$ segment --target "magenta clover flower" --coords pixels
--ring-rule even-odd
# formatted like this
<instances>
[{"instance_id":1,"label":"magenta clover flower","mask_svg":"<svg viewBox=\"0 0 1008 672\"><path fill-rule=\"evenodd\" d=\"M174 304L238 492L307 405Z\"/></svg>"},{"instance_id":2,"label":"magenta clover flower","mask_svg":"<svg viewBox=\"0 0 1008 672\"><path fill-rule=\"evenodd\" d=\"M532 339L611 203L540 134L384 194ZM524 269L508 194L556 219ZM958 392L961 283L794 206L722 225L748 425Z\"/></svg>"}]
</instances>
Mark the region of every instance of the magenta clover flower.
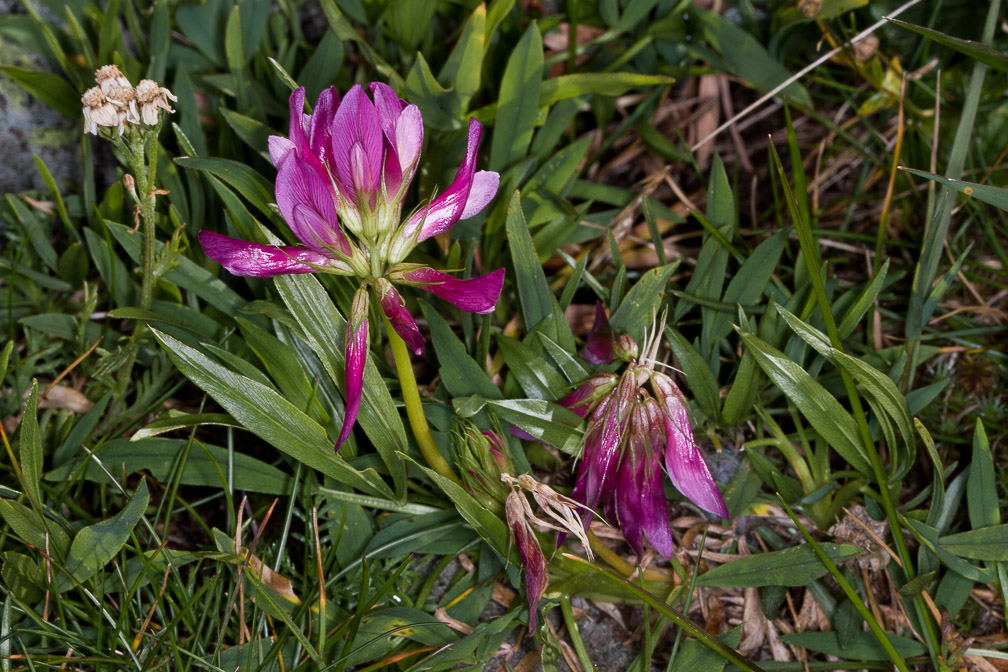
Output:
<instances>
[{"instance_id":1,"label":"magenta clover flower","mask_svg":"<svg viewBox=\"0 0 1008 672\"><path fill-rule=\"evenodd\" d=\"M401 100L389 86L381 83L370 83L373 102L358 84L340 100L334 86L321 93L311 114L304 114L304 88L295 89L290 98L289 137L270 136L269 152L277 171L276 202L282 216L303 246L267 246L201 230L199 238L206 254L235 275L267 277L279 274L325 272L361 278L361 287L354 296L346 340L346 411L336 450L344 443L354 425L361 400L364 365L368 348L368 308L372 291L392 327L416 355L423 354L424 339L394 284L419 287L469 312L491 313L503 286L504 268L467 281L424 266L402 263L418 243L450 229L456 222L479 213L496 195L500 176L494 171L476 171L476 157L483 127L475 120L470 121L466 154L450 186L402 223L402 204L417 166L424 136L420 109Z\"/></svg>"},{"instance_id":2,"label":"magenta clover flower","mask_svg":"<svg viewBox=\"0 0 1008 672\"><path fill-rule=\"evenodd\" d=\"M645 535L655 549L668 559L674 551L662 476L662 462L672 483L683 495L704 510L725 518L729 515L722 497L700 453L691 430L686 399L670 377L654 369L660 330L654 329L652 346L644 348L644 357L633 358L623 374L601 373L593 375L559 403L588 420L584 449L571 498L589 508L581 517L587 526L590 511L602 504L607 519L618 522L625 538L640 558ZM597 320L607 320L601 309L587 346L601 363L611 363L620 352L637 354L626 338L614 350L599 344L597 334L608 333L608 324L600 328Z\"/></svg>"}]
</instances>

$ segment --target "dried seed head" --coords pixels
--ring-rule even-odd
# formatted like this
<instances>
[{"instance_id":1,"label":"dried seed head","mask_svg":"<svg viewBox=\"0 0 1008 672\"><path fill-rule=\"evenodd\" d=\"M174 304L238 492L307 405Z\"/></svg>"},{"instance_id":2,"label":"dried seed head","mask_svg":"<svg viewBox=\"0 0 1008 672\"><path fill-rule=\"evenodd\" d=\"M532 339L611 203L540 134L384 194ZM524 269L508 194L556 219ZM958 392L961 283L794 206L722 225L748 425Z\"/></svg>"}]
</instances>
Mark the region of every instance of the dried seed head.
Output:
<instances>
[{"instance_id":1,"label":"dried seed head","mask_svg":"<svg viewBox=\"0 0 1008 672\"><path fill-rule=\"evenodd\" d=\"M145 125L152 126L157 124L159 116L159 108L169 113L174 112L167 100L177 101L177 97L172 94L167 88L159 86L154 80L144 79L136 86L136 96L141 108L141 116Z\"/></svg>"},{"instance_id":2,"label":"dried seed head","mask_svg":"<svg viewBox=\"0 0 1008 672\"><path fill-rule=\"evenodd\" d=\"M81 100L83 106L82 110L85 122L84 127L84 133L97 134L98 126L115 127L119 125L119 117L116 106L111 103L99 87L93 87L84 93Z\"/></svg>"},{"instance_id":3,"label":"dried seed head","mask_svg":"<svg viewBox=\"0 0 1008 672\"><path fill-rule=\"evenodd\" d=\"M95 79L104 94L108 96L110 92L114 87L126 88L133 89L131 84L116 65L106 65L98 69L95 74Z\"/></svg>"}]
</instances>

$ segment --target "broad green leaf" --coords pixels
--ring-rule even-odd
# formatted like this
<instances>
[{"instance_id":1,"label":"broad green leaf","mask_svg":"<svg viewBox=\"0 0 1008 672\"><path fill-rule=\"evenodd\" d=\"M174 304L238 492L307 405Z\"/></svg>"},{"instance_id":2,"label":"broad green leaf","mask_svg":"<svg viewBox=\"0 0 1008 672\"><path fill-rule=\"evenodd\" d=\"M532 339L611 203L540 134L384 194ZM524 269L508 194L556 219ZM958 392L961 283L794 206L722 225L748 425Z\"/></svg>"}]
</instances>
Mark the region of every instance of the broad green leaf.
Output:
<instances>
[{"instance_id":1,"label":"broad green leaf","mask_svg":"<svg viewBox=\"0 0 1008 672\"><path fill-rule=\"evenodd\" d=\"M406 78L406 97L420 108L425 124L433 128L448 130L461 128L459 117L461 112L459 102L450 87L444 87L438 82L421 52L417 52L417 56Z\"/></svg>"},{"instance_id":2,"label":"broad green leaf","mask_svg":"<svg viewBox=\"0 0 1008 672\"><path fill-rule=\"evenodd\" d=\"M33 379L30 393L24 408L23 418L20 427L19 459L23 478L22 485L31 496L33 506L41 506L42 502L39 487L43 465L43 449L39 430L37 414L38 392L38 384Z\"/></svg>"},{"instance_id":3,"label":"broad green leaf","mask_svg":"<svg viewBox=\"0 0 1008 672\"><path fill-rule=\"evenodd\" d=\"M785 229L775 234L757 246L729 282L722 298L722 303L748 305L757 303L768 285L787 243L791 230ZM730 314L725 312L717 312L712 317L708 330L708 337L712 343L720 341L731 332Z\"/></svg>"},{"instance_id":4,"label":"broad green leaf","mask_svg":"<svg viewBox=\"0 0 1008 672\"><path fill-rule=\"evenodd\" d=\"M481 504L461 486L431 469L416 462L404 454L402 458L411 460L420 469L447 495L461 515L501 558L508 562L517 562L517 557L506 525L497 515Z\"/></svg>"},{"instance_id":5,"label":"broad green leaf","mask_svg":"<svg viewBox=\"0 0 1008 672\"><path fill-rule=\"evenodd\" d=\"M481 3L475 8L467 21L457 42L439 74L438 80L445 85L452 84L461 111L466 111L472 98L480 88L483 59L486 46L487 12L485 3Z\"/></svg>"},{"instance_id":6,"label":"broad green leaf","mask_svg":"<svg viewBox=\"0 0 1008 672\"><path fill-rule=\"evenodd\" d=\"M162 415L135 432L129 440L133 442L157 436L166 432L206 425L213 425L237 428L241 427L230 415L219 413L196 413L192 414L170 409L166 414ZM107 446L109 441L102 445Z\"/></svg>"},{"instance_id":7,"label":"broad green leaf","mask_svg":"<svg viewBox=\"0 0 1008 672\"><path fill-rule=\"evenodd\" d=\"M981 418L977 418L973 439L973 450L967 489L968 511L971 525L974 530L1000 524L999 508L1000 502L995 478L996 472L991 450Z\"/></svg>"},{"instance_id":8,"label":"broad green leaf","mask_svg":"<svg viewBox=\"0 0 1008 672\"><path fill-rule=\"evenodd\" d=\"M46 473L45 478L49 481L62 481L80 474L79 478L99 483L108 483L108 475L97 462L101 463L112 474L147 472L163 484L171 478L180 452L185 449L187 439L135 436L131 439L115 439L105 442L94 449L95 459L89 456L74 460ZM287 495L292 481L291 477L270 464L239 452L230 453L224 448L194 441L189 448L187 457L178 475L180 484L194 486L223 487L228 483L227 468L232 468L231 481L236 489L275 495ZM196 425L216 424L225 426L240 427L230 416L219 414L190 415L184 414L175 421L188 423L174 427L166 427L162 431Z\"/></svg>"},{"instance_id":9,"label":"broad green leaf","mask_svg":"<svg viewBox=\"0 0 1008 672\"><path fill-rule=\"evenodd\" d=\"M328 30L298 75L298 82L306 88L306 99L312 101L316 100L318 96L324 89L333 84L333 73L341 71L345 56L343 43L334 31Z\"/></svg>"},{"instance_id":10,"label":"broad green leaf","mask_svg":"<svg viewBox=\"0 0 1008 672\"><path fill-rule=\"evenodd\" d=\"M926 548L935 554L941 562L951 570L973 581L984 583L993 583L994 579L992 573L979 568L963 559L967 555L961 555L945 545L936 528L908 517L906 521L911 532L921 541L922 547ZM981 530L991 536L1004 535L1004 531L994 527ZM975 549L976 545L967 542L965 550ZM955 480L950 488L950 493L954 490ZM948 499L958 502L958 498L951 497ZM986 545L986 541L981 538L981 545ZM992 530L997 533L987 533ZM949 535L953 537L958 535Z\"/></svg>"},{"instance_id":11,"label":"broad green leaf","mask_svg":"<svg viewBox=\"0 0 1008 672\"><path fill-rule=\"evenodd\" d=\"M750 352L744 352L741 359L734 379L725 398L721 414L722 421L728 426L736 426L742 417L747 413L754 403L759 391L759 370L754 357Z\"/></svg>"},{"instance_id":12,"label":"broad green leaf","mask_svg":"<svg viewBox=\"0 0 1008 672\"><path fill-rule=\"evenodd\" d=\"M507 235L515 270L515 282L517 287L522 316L526 332L531 332L535 326L553 315L552 294L550 290L528 229L521 204L520 192L515 191L509 203L506 222ZM555 330L545 330L546 335L552 337L556 335Z\"/></svg>"},{"instance_id":13,"label":"broad green leaf","mask_svg":"<svg viewBox=\"0 0 1008 672\"><path fill-rule=\"evenodd\" d=\"M495 340L508 368L516 377L523 391L531 398L545 400L556 400L567 389L567 382L542 356L540 352L536 352L520 341L498 334Z\"/></svg>"},{"instance_id":14,"label":"broad green leaf","mask_svg":"<svg viewBox=\"0 0 1008 672\"><path fill-rule=\"evenodd\" d=\"M530 143L538 115L540 92L543 76L543 48L541 35L537 24L533 22L511 53L501 80L490 152L490 169L502 172L525 156Z\"/></svg>"},{"instance_id":15,"label":"broad green leaf","mask_svg":"<svg viewBox=\"0 0 1008 672\"><path fill-rule=\"evenodd\" d=\"M1008 561L1008 524L1000 524L938 538L938 544L948 552L962 558L999 562Z\"/></svg>"},{"instance_id":16,"label":"broad green leaf","mask_svg":"<svg viewBox=\"0 0 1008 672\"><path fill-rule=\"evenodd\" d=\"M408 50L413 51L419 46L424 37L431 29L432 21L437 4L436 0L412 0L408 2L394 2L387 5L385 16L385 23L391 36L400 43Z\"/></svg>"},{"instance_id":17,"label":"broad green leaf","mask_svg":"<svg viewBox=\"0 0 1008 672\"><path fill-rule=\"evenodd\" d=\"M333 454L333 440L327 437L323 428L272 389L226 369L196 350L159 331L151 329L181 372L207 392L244 427L278 449L306 465L332 477L342 483L376 496L393 497L393 493L373 469L358 471L350 466L342 457Z\"/></svg>"},{"instance_id":18,"label":"broad green leaf","mask_svg":"<svg viewBox=\"0 0 1008 672\"><path fill-rule=\"evenodd\" d=\"M361 35L346 18L340 8L333 0L321 0L321 7L331 28L344 43L353 42L358 46L365 57L380 75L386 78L394 90L401 91L405 89L405 84L402 78L394 68L371 46L370 42Z\"/></svg>"},{"instance_id":19,"label":"broad green leaf","mask_svg":"<svg viewBox=\"0 0 1008 672\"><path fill-rule=\"evenodd\" d=\"M246 300L210 271L204 268L187 256L182 255L177 258L175 267L163 276L164 280L171 282L193 293L225 314L233 317L238 309L246 305ZM124 225L105 219L104 224L134 262L140 263L142 252L142 241L139 236L130 234ZM164 244L160 241L155 241L155 251L159 254L164 250Z\"/></svg>"},{"instance_id":20,"label":"broad green leaf","mask_svg":"<svg viewBox=\"0 0 1008 672\"><path fill-rule=\"evenodd\" d=\"M246 164L227 159L198 157L180 157L174 160L180 165L184 167L206 172L220 179L224 182L233 187L255 207L268 217L272 217L274 211L268 205L274 201L273 192L273 185L260 174Z\"/></svg>"},{"instance_id":21,"label":"broad green leaf","mask_svg":"<svg viewBox=\"0 0 1008 672\"><path fill-rule=\"evenodd\" d=\"M588 377L588 372L576 358L572 356L569 352L540 332L536 334L550 356L561 370L568 383L579 383Z\"/></svg>"},{"instance_id":22,"label":"broad green leaf","mask_svg":"<svg viewBox=\"0 0 1008 672\"><path fill-rule=\"evenodd\" d=\"M862 446L855 421L836 399L806 371L783 353L749 332L737 330L747 351L752 353L763 371L800 411L818 433L855 469L864 474L871 474L870 464Z\"/></svg>"},{"instance_id":23,"label":"broad green leaf","mask_svg":"<svg viewBox=\"0 0 1008 672\"><path fill-rule=\"evenodd\" d=\"M221 113L227 123L247 145L265 159L269 159L268 144L268 137L274 134L272 129L255 119L226 108L220 108Z\"/></svg>"},{"instance_id":24,"label":"broad green leaf","mask_svg":"<svg viewBox=\"0 0 1008 672\"><path fill-rule=\"evenodd\" d=\"M333 381L344 394L346 320L338 311L316 278L311 275L280 275L273 280L289 310L303 330L312 349L322 362ZM395 451L405 451L408 444L402 420L389 391L373 361L368 356L364 370L362 403L357 421L370 439L392 477L397 495L402 496L405 492L405 465L395 456Z\"/></svg>"},{"instance_id":25,"label":"broad green leaf","mask_svg":"<svg viewBox=\"0 0 1008 672\"><path fill-rule=\"evenodd\" d=\"M7 524L11 530L27 544L37 549L48 549L55 559L60 560L64 558L70 546L70 538L62 526L55 521L41 517L33 510L16 501L0 497L0 516Z\"/></svg>"},{"instance_id":26,"label":"broad green leaf","mask_svg":"<svg viewBox=\"0 0 1008 672\"><path fill-rule=\"evenodd\" d=\"M636 87L674 84L675 79L669 76L626 72L616 72L612 73L596 72L594 73L579 73L552 77L543 82L539 100L539 107L550 107L560 101L585 95L596 94L611 96L619 96Z\"/></svg>"},{"instance_id":27,"label":"broad green leaf","mask_svg":"<svg viewBox=\"0 0 1008 672\"><path fill-rule=\"evenodd\" d=\"M740 557L707 571L697 578L697 585L704 586L731 587L777 586L804 586L826 574L828 569L818 557L811 546L803 544L781 550ZM823 549L832 561L839 562L863 552L861 547L843 544L821 544Z\"/></svg>"},{"instance_id":28,"label":"broad green leaf","mask_svg":"<svg viewBox=\"0 0 1008 672\"><path fill-rule=\"evenodd\" d=\"M922 26L916 25L889 17L884 17L889 21L926 37L938 43L955 50L965 55L970 59L987 65L1003 72L1008 72L1008 55L981 43L956 37Z\"/></svg>"},{"instance_id":29,"label":"broad green leaf","mask_svg":"<svg viewBox=\"0 0 1008 672\"><path fill-rule=\"evenodd\" d=\"M643 344L645 332L653 331L668 279L678 266L678 261L668 265L648 270L633 286L610 316L610 325L615 333L630 333L639 345Z\"/></svg>"},{"instance_id":30,"label":"broad green leaf","mask_svg":"<svg viewBox=\"0 0 1008 672\"><path fill-rule=\"evenodd\" d=\"M464 345L441 315L426 302L421 302L421 307L431 330L431 337L439 364L439 372L445 388L452 397L465 397L473 394L496 400L502 397L500 390L494 384L485 371L468 353Z\"/></svg>"},{"instance_id":31,"label":"broad green leaf","mask_svg":"<svg viewBox=\"0 0 1008 672\"><path fill-rule=\"evenodd\" d=\"M82 92L77 92L65 79L51 72L35 71L13 66L0 66L0 71L10 78L40 102L62 114L75 118L81 116L81 108L80 99Z\"/></svg>"},{"instance_id":32,"label":"broad green leaf","mask_svg":"<svg viewBox=\"0 0 1008 672\"><path fill-rule=\"evenodd\" d=\"M914 437L909 409L905 398L892 380L885 374L862 360L835 349L831 346L825 334L804 322L781 306L776 304L777 311L797 334L820 354L848 372L865 391L896 423L904 440L909 444L914 444Z\"/></svg>"},{"instance_id":33,"label":"broad green leaf","mask_svg":"<svg viewBox=\"0 0 1008 672\"><path fill-rule=\"evenodd\" d=\"M903 168L908 172L942 184L958 192L995 206L1002 210L1008 211L1008 189L993 186L974 183L948 178L924 171L907 168Z\"/></svg>"},{"instance_id":34,"label":"broad green leaf","mask_svg":"<svg viewBox=\"0 0 1008 672\"><path fill-rule=\"evenodd\" d=\"M889 661L889 656L872 632L859 632L848 646L842 647L835 632L802 632L780 635L781 641L814 651L834 656L841 660L864 661ZM910 638L898 635L886 634L888 639L899 655L905 658L924 656L927 652L923 644Z\"/></svg>"},{"instance_id":35,"label":"broad green leaf","mask_svg":"<svg viewBox=\"0 0 1008 672\"><path fill-rule=\"evenodd\" d=\"M134 494L130 498L127 504L119 513L108 519L81 529L74 537L65 565L66 572L77 582L83 582L98 572L115 557L130 538L131 531L135 529L147 507L149 499L149 493L146 479L142 479ZM64 589L74 584L64 576L57 583Z\"/></svg>"},{"instance_id":36,"label":"broad green leaf","mask_svg":"<svg viewBox=\"0 0 1008 672\"><path fill-rule=\"evenodd\" d=\"M505 399L503 400L487 400L487 404L501 420L515 425L538 440L551 445L568 454L575 455L579 454L582 435L581 427L582 419L576 414L564 407L548 401L532 399Z\"/></svg>"}]
</instances>

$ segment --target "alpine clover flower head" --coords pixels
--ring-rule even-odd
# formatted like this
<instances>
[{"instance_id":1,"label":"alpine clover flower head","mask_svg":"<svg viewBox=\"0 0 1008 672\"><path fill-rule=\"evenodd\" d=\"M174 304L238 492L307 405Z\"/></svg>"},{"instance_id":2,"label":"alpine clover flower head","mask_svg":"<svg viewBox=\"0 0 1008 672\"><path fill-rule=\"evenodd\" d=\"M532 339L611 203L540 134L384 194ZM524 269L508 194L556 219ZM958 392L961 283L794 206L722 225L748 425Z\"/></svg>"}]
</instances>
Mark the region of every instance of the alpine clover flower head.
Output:
<instances>
[{"instance_id":1,"label":"alpine clover flower head","mask_svg":"<svg viewBox=\"0 0 1008 672\"><path fill-rule=\"evenodd\" d=\"M656 326L642 356L632 360L622 375L603 373L594 375L559 402L588 420L585 443L572 498L588 508L581 518L587 523L587 516L601 504L607 518L618 523L625 538L638 556L642 556L644 536L667 559L674 551L663 484L662 463L672 483L682 494L705 511L727 518L728 511L697 446L690 425L687 403L682 393L669 376L655 370L655 358L662 328ZM636 348L625 343L618 349L634 353ZM605 320L603 309L596 317Z\"/></svg>"},{"instance_id":2,"label":"alpine clover flower head","mask_svg":"<svg viewBox=\"0 0 1008 672\"><path fill-rule=\"evenodd\" d=\"M459 467L463 483L470 493L482 492L503 505L511 490L502 481L502 475L515 472L510 450L501 435L495 431L481 430L469 420L459 420L453 429L452 436L456 463Z\"/></svg>"},{"instance_id":3,"label":"alpine clover flower head","mask_svg":"<svg viewBox=\"0 0 1008 672\"><path fill-rule=\"evenodd\" d=\"M371 97L357 84L341 100L334 86L321 93L310 115L304 113L305 88L296 89L290 97L290 121L288 137L270 136L269 150L276 172L276 203L281 214L302 246L267 246L201 230L199 237L205 253L235 275L266 277L280 274L325 272L361 278L361 289L355 299L347 335L346 412L336 451L346 439L355 423L361 392L368 338L367 297L371 292L395 331L415 354L422 354L424 341L395 284L421 288L469 312L491 313L503 287L504 268L466 281L431 268L403 262L419 242L450 229L458 221L479 213L495 196L500 178L495 171L476 171L476 157L483 127L475 120L470 121L466 154L450 186L402 222L402 205L416 170L423 141L423 126L419 109L399 98L389 86L381 83L370 83Z\"/></svg>"}]
</instances>

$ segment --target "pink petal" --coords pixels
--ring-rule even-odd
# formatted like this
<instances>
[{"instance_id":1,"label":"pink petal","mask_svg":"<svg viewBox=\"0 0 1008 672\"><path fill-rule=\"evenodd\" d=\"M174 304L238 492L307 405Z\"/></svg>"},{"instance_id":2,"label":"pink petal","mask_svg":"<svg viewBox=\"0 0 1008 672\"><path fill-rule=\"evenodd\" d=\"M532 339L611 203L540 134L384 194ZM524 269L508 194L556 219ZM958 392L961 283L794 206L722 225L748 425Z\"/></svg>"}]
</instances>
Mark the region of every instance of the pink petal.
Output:
<instances>
[{"instance_id":1,"label":"pink petal","mask_svg":"<svg viewBox=\"0 0 1008 672\"><path fill-rule=\"evenodd\" d=\"M356 421L362 399L363 375L368 347L368 293L366 288L362 287L355 294L347 327L345 389L345 411L343 425L334 449L337 453L341 446L349 436Z\"/></svg>"},{"instance_id":2,"label":"pink petal","mask_svg":"<svg viewBox=\"0 0 1008 672\"><path fill-rule=\"evenodd\" d=\"M274 166L279 168L281 164L295 147L294 143L287 139L281 136L270 136L268 140L268 146L271 160Z\"/></svg>"},{"instance_id":3,"label":"pink petal","mask_svg":"<svg viewBox=\"0 0 1008 672\"><path fill-rule=\"evenodd\" d=\"M618 379L617 374L605 372L593 375L580 385L570 394L557 402L561 405L576 413L583 418L587 416L591 409L606 394L613 389Z\"/></svg>"},{"instance_id":4,"label":"pink petal","mask_svg":"<svg viewBox=\"0 0 1008 672\"><path fill-rule=\"evenodd\" d=\"M398 120L407 102L399 98L391 87L381 82L372 82L369 86L374 99L374 103L383 132L390 143L394 143L396 138L395 131Z\"/></svg>"},{"instance_id":5,"label":"pink petal","mask_svg":"<svg viewBox=\"0 0 1008 672\"><path fill-rule=\"evenodd\" d=\"M496 171L480 171L474 174L472 185L462 213L459 219L465 220L481 212L492 200L496 194L499 186L500 176Z\"/></svg>"},{"instance_id":6,"label":"pink petal","mask_svg":"<svg viewBox=\"0 0 1008 672\"><path fill-rule=\"evenodd\" d=\"M474 179L477 151L481 136L482 128L478 121L471 118L466 155L456 174L452 184L426 207L416 213L403 228L403 235L408 238L416 237L416 243L448 230L459 220L464 211Z\"/></svg>"},{"instance_id":7,"label":"pink petal","mask_svg":"<svg viewBox=\"0 0 1008 672\"><path fill-rule=\"evenodd\" d=\"M389 274L394 281L419 287L468 312L486 314L492 311L499 298L502 288L505 272L503 268L475 278L460 279L430 268L421 267Z\"/></svg>"},{"instance_id":8,"label":"pink petal","mask_svg":"<svg viewBox=\"0 0 1008 672\"><path fill-rule=\"evenodd\" d=\"M611 363L614 359L614 355L612 334L604 306L601 301L597 301L595 319L592 327L586 339L586 343L583 352L585 359L592 364L598 365Z\"/></svg>"},{"instance_id":9,"label":"pink petal","mask_svg":"<svg viewBox=\"0 0 1008 672\"><path fill-rule=\"evenodd\" d=\"M407 182L412 178L423 143L423 124L421 114L417 106L409 105L404 109L397 122L393 139L399 159L401 171L408 176Z\"/></svg>"},{"instance_id":10,"label":"pink petal","mask_svg":"<svg viewBox=\"0 0 1008 672\"><path fill-rule=\"evenodd\" d=\"M355 146L359 146L363 159L358 169L363 171L363 183L371 186L367 193L372 195L381 178L383 151L383 135L378 114L373 104L367 97L360 85L355 85L345 96L335 113L332 122L332 142L333 160L341 181L346 185L353 184L354 167L352 163L351 154Z\"/></svg>"},{"instance_id":11,"label":"pink petal","mask_svg":"<svg viewBox=\"0 0 1008 672\"><path fill-rule=\"evenodd\" d=\"M640 490L642 483L644 454L646 450L641 437L631 431L630 445L620 460L615 477L615 510L620 529L627 542L634 551L638 558L642 558L644 534L640 509Z\"/></svg>"},{"instance_id":12,"label":"pink petal","mask_svg":"<svg viewBox=\"0 0 1008 672\"><path fill-rule=\"evenodd\" d=\"M297 155L291 154L279 167L276 183L276 201L281 214L294 233L305 245L320 251L322 244L335 245L340 239L338 220L333 200L331 187L310 167ZM302 208L302 216L294 216L297 208ZM311 212L311 216L305 216L304 212Z\"/></svg>"},{"instance_id":13,"label":"pink petal","mask_svg":"<svg viewBox=\"0 0 1008 672\"><path fill-rule=\"evenodd\" d=\"M697 446L690 426L687 406L678 389L668 377L660 373L653 373L652 384L661 406L665 435L665 465L671 481L682 494L695 504L706 511L725 518L729 517L725 503L709 471Z\"/></svg>"},{"instance_id":14,"label":"pink petal","mask_svg":"<svg viewBox=\"0 0 1008 672\"><path fill-rule=\"evenodd\" d=\"M235 275L253 277L269 277L281 274L293 274L312 273L318 270L314 267L327 265L329 258L315 250L294 246L274 247L236 239L209 231L199 231L199 240L207 256L223 266L226 270Z\"/></svg>"},{"instance_id":15,"label":"pink petal","mask_svg":"<svg viewBox=\"0 0 1008 672\"><path fill-rule=\"evenodd\" d=\"M385 315L397 333L405 342L412 352L418 356L422 355L424 350L424 339L420 332L412 315L406 308L403 298L388 280L380 278L377 285L380 296L380 304Z\"/></svg>"},{"instance_id":16,"label":"pink petal","mask_svg":"<svg viewBox=\"0 0 1008 672\"><path fill-rule=\"evenodd\" d=\"M305 92L305 87L300 87L293 91L289 99L290 121L288 137L295 147L300 151L305 144L304 125L303 119Z\"/></svg>"},{"instance_id":17,"label":"pink petal","mask_svg":"<svg viewBox=\"0 0 1008 672\"><path fill-rule=\"evenodd\" d=\"M663 478L661 466L655 454L649 451L648 458L644 467L640 492L640 513L644 530L651 545L666 558L671 558L674 551L674 547L668 515L668 506L663 487ZM661 445L660 441L662 433L660 427L652 426L649 433L652 450ZM654 403L651 399L649 406Z\"/></svg>"},{"instance_id":18,"label":"pink petal","mask_svg":"<svg viewBox=\"0 0 1008 672\"><path fill-rule=\"evenodd\" d=\"M309 125L309 136L308 143L312 154L318 157L319 161L324 164L331 159L332 145L331 138L333 117L339 104L339 97L335 87L329 87L321 92L314 107Z\"/></svg>"}]
</instances>

